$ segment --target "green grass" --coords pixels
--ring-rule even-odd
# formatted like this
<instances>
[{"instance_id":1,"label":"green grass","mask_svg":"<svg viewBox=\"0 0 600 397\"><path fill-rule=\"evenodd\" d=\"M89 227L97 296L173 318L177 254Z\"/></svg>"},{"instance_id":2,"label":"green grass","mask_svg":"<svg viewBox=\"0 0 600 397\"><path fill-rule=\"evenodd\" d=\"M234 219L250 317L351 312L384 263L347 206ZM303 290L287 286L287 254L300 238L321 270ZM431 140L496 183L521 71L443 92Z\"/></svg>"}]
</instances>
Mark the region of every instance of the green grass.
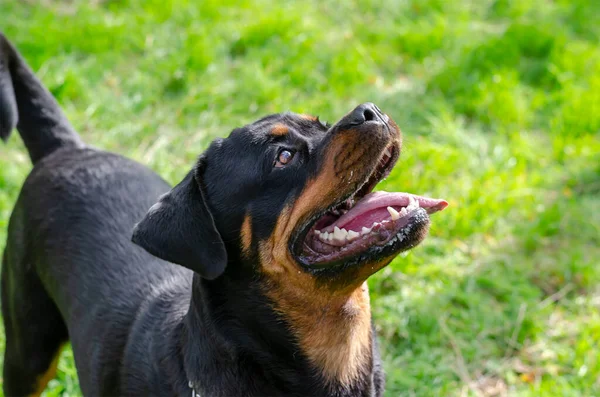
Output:
<instances>
[{"instance_id":1,"label":"green grass","mask_svg":"<svg viewBox=\"0 0 600 397\"><path fill-rule=\"evenodd\" d=\"M290 110L315 114L332 122L361 102L374 101L397 121L405 133L404 157L381 188L445 197L452 205L434 218L430 238L371 279L373 310L382 343L388 377L387 396L600 396L600 107L600 2L587 0L486 0L474 1L419 0L270 2L266 1L21 1L0 0L0 28L13 40L62 105L86 141L144 162L173 183L181 179L211 139L268 113ZM9 215L30 165L20 140L15 135L0 153L0 249L4 243ZM80 396L71 351L60 362L58 379L51 382L47 396Z\"/></svg>"}]
</instances>

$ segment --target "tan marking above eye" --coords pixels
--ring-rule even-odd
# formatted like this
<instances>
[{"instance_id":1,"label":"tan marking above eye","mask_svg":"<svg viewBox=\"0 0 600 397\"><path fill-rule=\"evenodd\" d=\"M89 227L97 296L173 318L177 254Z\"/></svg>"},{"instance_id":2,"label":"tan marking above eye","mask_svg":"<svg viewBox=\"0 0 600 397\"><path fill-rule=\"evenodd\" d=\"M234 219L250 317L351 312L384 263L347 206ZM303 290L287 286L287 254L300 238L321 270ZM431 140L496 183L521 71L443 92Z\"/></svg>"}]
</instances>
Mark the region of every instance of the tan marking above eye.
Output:
<instances>
[{"instance_id":1,"label":"tan marking above eye","mask_svg":"<svg viewBox=\"0 0 600 397\"><path fill-rule=\"evenodd\" d=\"M271 135L276 136L284 136L288 134L289 130L289 128L285 125L281 123L277 124L271 128L270 133Z\"/></svg>"},{"instance_id":2,"label":"tan marking above eye","mask_svg":"<svg viewBox=\"0 0 600 397\"><path fill-rule=\"evenodd\" d=\"M299 116L304 119L312 121L316 121L317 119L317 117L311 115L305 114L300 114Z\"/></svg>"}]
</instances>

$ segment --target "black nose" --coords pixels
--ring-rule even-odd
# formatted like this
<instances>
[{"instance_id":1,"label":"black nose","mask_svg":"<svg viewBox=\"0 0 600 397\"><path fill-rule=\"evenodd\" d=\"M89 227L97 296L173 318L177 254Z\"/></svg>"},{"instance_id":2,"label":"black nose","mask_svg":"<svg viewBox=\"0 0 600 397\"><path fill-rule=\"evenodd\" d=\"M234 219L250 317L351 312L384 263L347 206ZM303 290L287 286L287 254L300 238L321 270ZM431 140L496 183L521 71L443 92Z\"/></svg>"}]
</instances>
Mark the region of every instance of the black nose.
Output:
<instances>
[{"instance_id":1,"label":"black nose","mask_svg":"<svg viewBox=\"0 0 600 397\"><path fill-rule=\"evenodd\" d=\"M364 123L370 121L386 122L387 116L385 116L375 104L368 102L360 105L351 112L348 116L348 123L354 125L359 125Z\"/></svg>"}]
</instances>

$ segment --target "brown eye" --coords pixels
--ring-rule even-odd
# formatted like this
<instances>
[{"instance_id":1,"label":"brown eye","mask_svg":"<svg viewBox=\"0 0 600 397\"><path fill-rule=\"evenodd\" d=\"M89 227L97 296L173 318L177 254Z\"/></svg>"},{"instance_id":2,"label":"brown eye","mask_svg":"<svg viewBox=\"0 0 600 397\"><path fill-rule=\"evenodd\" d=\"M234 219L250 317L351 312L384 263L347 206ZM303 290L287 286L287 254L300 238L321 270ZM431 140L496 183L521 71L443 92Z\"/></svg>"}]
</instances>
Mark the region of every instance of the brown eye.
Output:
<instances>
[{"instance_id":1,"label":"brown eye","mask_svg":"<svg viewBox=\"0 0 600 397\"><path fill-rule=\"evenodd\" d=\"M292 151L284 149L279 152L275 165L276 168L280 168L288 164L293 159L294 155Z\"/></svg>"}]
</instances>

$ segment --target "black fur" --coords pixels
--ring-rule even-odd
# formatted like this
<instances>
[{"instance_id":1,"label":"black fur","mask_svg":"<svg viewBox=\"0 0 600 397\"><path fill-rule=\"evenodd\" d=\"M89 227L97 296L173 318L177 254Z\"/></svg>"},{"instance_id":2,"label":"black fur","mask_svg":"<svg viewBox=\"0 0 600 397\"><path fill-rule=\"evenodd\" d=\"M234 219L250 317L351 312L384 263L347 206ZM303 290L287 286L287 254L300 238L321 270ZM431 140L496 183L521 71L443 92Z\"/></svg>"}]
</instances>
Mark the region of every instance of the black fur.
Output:
<instances>
[{"instance_id":1,"label":"black fur","mask_svg":"<svg viewBox=\"0 0 600 397\"><path fill-rule=\"evenodd\" d=\"M211 280L222 274L225 269L227 261L227 255L223 241L216 227L211 212L207 209L207 204L195 175L202 175L204 161L200 160L195 170L191 172L174 188L167 194L161 197L158 203L151 208L145 218L134 229L132 241L143 247L153 255L191 269L205 278Z\"/></svg>"},{"instance_id":2,"label":"black fur","mask_svg":"<svg viewBox=\"0 0 600 397\"><path fill-rule=\"evenodd\" d=\"M75 132L51 94L39 81L9 41L0 32L0 138L7 140L12 128L17 127L27 148L33 163L61 147L82 147L83 143Z\"/></svg>"},{"instance_id":3,"label":"black fur","mask_svg":"<svg viewBox=\"0 0 600 397\"><path fill-rule=\"evenodd\" d=\"M327 142L324 125L290 114L273 115L232 132L228 139L214 141L193 170L173 189L148 168L122 157L85 146L66 119L50 93L38 81L11 44L0 33L0 136L5 140L16 125L35 166L25 182L11 216L2 266L2 310L6 332L6 350L4 358L4 390L6 397L26 395L35 391L35 380L44 373L63 342L71 340L81 388L85 396L190 396L189 381L193 381L202 396L381 396L384 382L376 339L372 339L372 353L365 371L352 384L326 383L299 348L298 341L263 292L264 281L256 256L244 257L240 251L240 228L246 213L253 219L253 243L270 235L284 204L294 200L318 167L320 152ZM297 151L290 166L274 170L273 161L282 146ZM291 126L289 135L274 138L265 133L276 121ZM139 221L132 239L161 260L131 242L132 230Z\"/></svg>"}]
</instances>

